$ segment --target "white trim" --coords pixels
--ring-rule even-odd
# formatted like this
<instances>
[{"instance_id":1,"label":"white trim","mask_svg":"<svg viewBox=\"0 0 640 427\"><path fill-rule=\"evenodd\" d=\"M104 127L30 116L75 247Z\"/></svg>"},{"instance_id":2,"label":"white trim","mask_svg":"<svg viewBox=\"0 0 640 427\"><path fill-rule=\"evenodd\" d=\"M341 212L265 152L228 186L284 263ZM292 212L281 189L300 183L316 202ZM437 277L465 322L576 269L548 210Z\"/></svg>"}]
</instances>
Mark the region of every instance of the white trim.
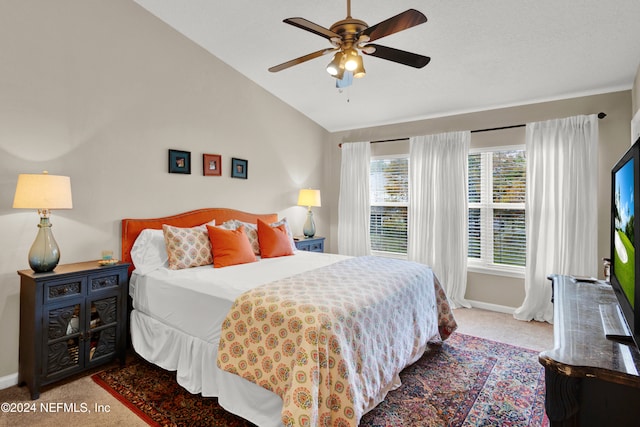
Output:
<instances>
[{"instance_id":1,"label":"white trim","mask_svg":"<svg viewBox=\"0 0 640 427\"><path fill-rule=\"evenodd\" d=\"M406 253L402 253L383 251L378 251L372 250L372 255L389 258L399 259L406 260L408 259Z\"/></svg>"},{"instance_id":2,"label":"white trim","mask_svg":"<svg viewBox=\"0 0 640 427\"><path fill-rule=\"evenodd\" d=\"M519 144L515 145L511 145L499 146L489 147L469 148L469 154L472 154L488 152L513 151L526 151L526 147L525 144Z\"/></svg>"},{"instance_id":3,"label":"white trim","mask_svg":"<svg viewBox=\"0 0 640 427\"><path fill-rule=\"evenodd\" d=\"M640 110L638 110L634 116L631 121L631 144L632 146L639 137L640 139Z\"/></svg>"},{"instance_id":4,"label":"white trim","mask_svg":"<svg viewBox=\"0 0 640 427\"><path fill-rule=\"evenodd\" d=\"M405 159L409 160L409 154L389 154L387 155L376 155L370 156L371 161L372 160L376 160L395 159ZM409 140L409 138L406 139Z\"/></svg>"},{"instance_id":5,"label":"white trim","mask_svg":"<svg viewBox=\"0 0 640 427\"><path fill-rule=\"evenodd\" d=\"M8 388L14 386L18 384L18 373L17 372L10 374L0 378L0 390Z\"/></svg>"},{"instance_id":6,"label":"white trim","mask_svg":"<svg viewBox=\"0 0 640 427\"><path fill-rule=\"evenodd\" d=\"M512 307L494 304L480 301L470 300L466 299L471 305L472 307L485 310L503 313L509 314L513 314L517 308Z\"/></svg>"},{"instance_id":7,"label":"white trim","mask_svg":"<svg viewBox=\"0 0 640 427\"><path fill-rule=\"evenodd\" d=\"M383 207L407 207L408 209L408 202L371 202L370 206Z\"/></svg>"}]
</instances>

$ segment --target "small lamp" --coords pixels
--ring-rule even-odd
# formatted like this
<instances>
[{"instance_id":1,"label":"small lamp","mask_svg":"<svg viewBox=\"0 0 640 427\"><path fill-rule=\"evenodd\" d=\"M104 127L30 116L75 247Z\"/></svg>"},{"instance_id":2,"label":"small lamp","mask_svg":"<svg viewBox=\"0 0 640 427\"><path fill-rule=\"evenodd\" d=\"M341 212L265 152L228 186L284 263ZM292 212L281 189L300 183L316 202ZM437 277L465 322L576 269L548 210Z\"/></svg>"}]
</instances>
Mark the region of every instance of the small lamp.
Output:
<instances>
[{"instance_id":1,"label":"small lamp","mask_svg":"<svg viewBox=\"0 0 640 427\"><path fill-rule=\"evenodd\" d=\"M300 206L307 206L308 208L307 218L303 228L303 232L305 236L309 238L315 236L315 225L312 212L311 207L321 207L321 197L320 190L308 189L301 189L299 193L298 202L297 204Z\"/></svg>"},{"instance_id":2,"label":"small lamp","mask_svg":"<svg viewBox=\"0 0 640 427\"><path fill-rule=\"evenodd\" d=\"M40 216L39 231L29 253L29 265L36 273L52 271L58 264L60 257L59 249L51 231L51 225L49 221L50 209L72 209L72 199L70 177L50 175L45 171L41 174L19 174L12 208L37 209Z\"/></svg>"}]
</instances>

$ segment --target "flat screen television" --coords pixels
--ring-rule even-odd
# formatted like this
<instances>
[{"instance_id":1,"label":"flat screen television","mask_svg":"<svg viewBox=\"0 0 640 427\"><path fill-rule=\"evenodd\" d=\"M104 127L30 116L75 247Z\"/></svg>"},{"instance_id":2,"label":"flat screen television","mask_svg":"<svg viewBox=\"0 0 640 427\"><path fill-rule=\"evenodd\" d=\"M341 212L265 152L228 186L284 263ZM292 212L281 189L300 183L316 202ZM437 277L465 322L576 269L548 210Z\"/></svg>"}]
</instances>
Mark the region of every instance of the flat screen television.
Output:
<instances>
[{"instance_id":1,"label":"flat screen television","mask_svg":"<svg viewBox=\"0 0 640 427\"><path fill-rule=\"evenodd\" d=\"M637 346L640 342L640 255L636 255L635 251L640 247L640 205L635 205L635 200L640 200L640 137L615 165L611 173L612 188L610 245L611 249L611 285L616 295L619 305L620 313L624 319L622 321L628 328L628 334L614 334L608 338L633 340ZM603 321L606 329L606 321L603 316Z\"/></svg>"}]
</instances>

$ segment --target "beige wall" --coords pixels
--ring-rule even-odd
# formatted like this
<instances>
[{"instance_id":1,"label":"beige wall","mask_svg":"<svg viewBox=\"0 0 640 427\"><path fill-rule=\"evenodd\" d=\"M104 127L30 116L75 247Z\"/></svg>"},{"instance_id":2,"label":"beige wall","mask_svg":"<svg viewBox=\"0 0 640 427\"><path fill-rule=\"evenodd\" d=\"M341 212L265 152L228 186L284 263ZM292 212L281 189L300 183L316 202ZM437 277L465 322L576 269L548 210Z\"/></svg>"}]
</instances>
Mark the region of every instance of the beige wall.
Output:
<instances>
[{"instance_id":1,"label":"beige wall","mask_svg":"<svg viewBox=\"0 0 640 427\"><path fill-rule=\"evenodd\" d=\"M640 66L639 66L636 74L632 90L632 118L640 109Z\"/></svg>"},{"instance_id":2,"label":"beige wall","mask_svg":"<svg viewBox=\"0 0 640 427\"><path fill-rule=\"evenodd\" d=\"M309 186L321 189L323 143L328 139L328 132L174 31L134 3L127 0L4 1L0 7L0 177L0 335L0 382L18 371L19 293L18 269L28 268L27 255L36 234L38 219L36 212L11 209L18 173L48 172L71 176L74 205L73 210L52 212L53 232L61 248L61 263L97 259L104 248L120 252L120 218L160 216L203 207L230 207L249 211L276 212L291 219L295 234L300 234L307 210L296 206L298 188ZM192 152L192 175L167 174L167 151L170 147ZM202 177L202 153L222 154L224 177ZM228 176L231 157L249 159L248 180L232 179ZM316 210L317 229L323 230L328 222L328 210Z\"/></svg>"},{"instance_id":3,"label":"beige wall","mask_svg":"<svg viewBox=\"0 0 640 427\"><path fill-rule=\"evenodd\" d=\"M617 160L629 148L631 109L631 90L618 92L521 106L391 125L337 132L331 135L331 142L325 155L327 172L325 187L332 189L333 199L326 198L326 204L331 207L331 251L337 251L337 204L339 192L340 155L339 142L393 139L451 131L484 129L591 113L605 112L608 116L599 122L600 140L600 154L598 170L593 172L598 174L598 257L602 258L609 255L610 181L610 170ZM524 299L524 283L522 279L475 273L468 274L467 298L502 307L518 307ZM477 145L491 146L508 144L510 139L515 144L524 142L524 128L518 129L472 134L472 146Z\"/></svg>"}]
</instances>

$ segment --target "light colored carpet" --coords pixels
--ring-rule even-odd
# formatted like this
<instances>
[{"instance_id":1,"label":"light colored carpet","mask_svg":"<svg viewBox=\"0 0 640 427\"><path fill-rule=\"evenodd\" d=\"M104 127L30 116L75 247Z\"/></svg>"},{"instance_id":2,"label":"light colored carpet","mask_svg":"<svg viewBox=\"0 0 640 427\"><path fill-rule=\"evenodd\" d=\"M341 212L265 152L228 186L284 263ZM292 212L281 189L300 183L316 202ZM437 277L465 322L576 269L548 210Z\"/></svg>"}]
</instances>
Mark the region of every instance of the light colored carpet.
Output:
<instances>
[{"instance_id":1,"label":"light colored carpet","mask_svg":"<svg viewBox=\"0 0 640 427\"><path fill-rule=\"evenodd\" d=\"M526 322L516 320L511 314L507 314L484 310L460 308L453 311L459 326L457 332L493 340L538 351L553 349L553 325L545 322L538 322L534 321Z\"/></svg>"},{"instance_id":2,"label":"light colored carpet","mask_svg":"<svg viewBox=\"0 0 640 427\"><path fill-rule=\"evenodd\" d=\"M0 410L0 426L42 426L53 427L126 425L131 426L146 426L147 424L102 388L92 381L89 373L80 378L56 384L42 390L39 400L30 401L28 388L15 386L0 391L0 402L14 403L17 408L35 404L35 411L19 413L8 413ZM516 321L511 315L476 309L456 309L454 313L459 325L459 332L540 351L553 348L553 326L545 323ZM108 411L96 412L96 404ZM74 406L78 412L69 412ZM89 412L82 412L85 406ZM63 404L67 405L66 411Z\"/></svg>"}]
</instances>

